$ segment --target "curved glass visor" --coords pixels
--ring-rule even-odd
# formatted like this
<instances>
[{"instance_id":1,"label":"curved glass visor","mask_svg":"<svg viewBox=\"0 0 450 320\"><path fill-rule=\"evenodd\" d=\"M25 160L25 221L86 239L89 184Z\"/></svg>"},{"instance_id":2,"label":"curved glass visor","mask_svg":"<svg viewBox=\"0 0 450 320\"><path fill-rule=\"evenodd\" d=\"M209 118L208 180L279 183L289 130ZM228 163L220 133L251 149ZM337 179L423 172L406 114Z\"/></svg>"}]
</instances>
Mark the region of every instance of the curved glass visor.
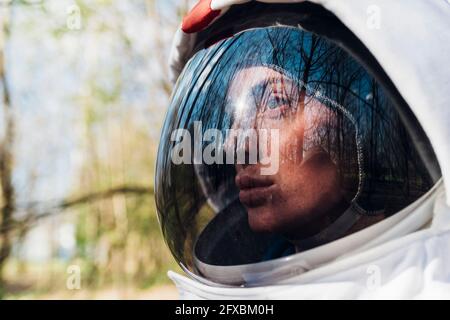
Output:
<instances>
[{"instance_id":1,"label":"curved glass visor","mask_svg":"<svg viewBox=\"0 0 450 320\"><path fill-rule=\"evenodd\" d=\"M396 108L373 77L345 51L325 39L297 28L271 27L246 31L200 51L189 61L177 83L163 130L157 163L156 192L157 208L164 236L176 259L190 271L208 278L208 267L246 265L284 257L323 245L368 227L403 209L427 192L435 183L420 156L415 143Z\"/></svg>"}]
</instances>

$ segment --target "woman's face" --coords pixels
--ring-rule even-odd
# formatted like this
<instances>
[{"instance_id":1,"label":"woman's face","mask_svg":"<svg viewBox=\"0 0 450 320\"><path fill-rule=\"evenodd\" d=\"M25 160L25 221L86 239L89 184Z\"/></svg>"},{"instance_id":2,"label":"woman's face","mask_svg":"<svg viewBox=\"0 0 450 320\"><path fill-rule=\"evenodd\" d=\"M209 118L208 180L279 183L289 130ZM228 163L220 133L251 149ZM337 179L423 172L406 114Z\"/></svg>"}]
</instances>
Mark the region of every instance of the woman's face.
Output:
<instances>
[{"instance_id":1,"label":"woman's face","mask_svg":"<svg viewBox=\"0 0 450 320\"><path fill-rule=\"evenodd\" d=\"M342 200L342 194L337 167L328 153L315 142L318 136L325 134L336 124L336 114L317 100L306 96L299 87L283 74L266 67L253 67L239 71L235 77L229 91L230 100L238 101L235 111L233 129L253 129L257 131L266 131L270 138L257 141L257 148L266 147L268 152L278 152L278 171L268 176L261 174L262 168L271 164L262 164L260 160L250 164L236 164L237 173L235 181L238 188L240 201L247 208L250 227L256 232L271 232L289 235L295 235L308 232L313 224L319 227L321 222ZM250 140L240 146L249 150L252 146ZM276 144L270 136L277 132L279 138Z\"/></svg>"}]
</instances>

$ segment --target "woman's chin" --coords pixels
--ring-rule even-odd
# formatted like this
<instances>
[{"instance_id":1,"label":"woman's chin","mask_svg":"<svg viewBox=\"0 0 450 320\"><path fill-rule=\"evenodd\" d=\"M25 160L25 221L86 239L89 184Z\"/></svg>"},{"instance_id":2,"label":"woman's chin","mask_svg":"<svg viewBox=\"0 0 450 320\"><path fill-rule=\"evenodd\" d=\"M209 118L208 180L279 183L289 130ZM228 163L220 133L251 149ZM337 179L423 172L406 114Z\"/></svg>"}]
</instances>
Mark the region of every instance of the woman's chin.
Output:
<instances>
[{"instance_id":1,"label":"woman's chin","mask_svg":"<svg viewBox=\"0 0 450 320\"><path fill-rule=\"evenodd\" d=\"M258 206L260 207L247 208L248 216L248 220L250 228L255 232L275 232L276 226L276 216L271 208L264 206Z\"/></svg>"},{"instance_id":2,"label":"woman's chin","mask_svg":"<svg viewBox=\"0 0 450 320\"><path fill-rule=\"evenodd\" d=\"M280 214L288 212L284 207L275 207L272 205L263 205L256 207L246 207L248 215L248 222L251 230L255 232L279 234L281 235L296 234L305 230L304 229L310 220L302 218L302 216L298 214L287 215Z\"/></svg>"}]
</instances>

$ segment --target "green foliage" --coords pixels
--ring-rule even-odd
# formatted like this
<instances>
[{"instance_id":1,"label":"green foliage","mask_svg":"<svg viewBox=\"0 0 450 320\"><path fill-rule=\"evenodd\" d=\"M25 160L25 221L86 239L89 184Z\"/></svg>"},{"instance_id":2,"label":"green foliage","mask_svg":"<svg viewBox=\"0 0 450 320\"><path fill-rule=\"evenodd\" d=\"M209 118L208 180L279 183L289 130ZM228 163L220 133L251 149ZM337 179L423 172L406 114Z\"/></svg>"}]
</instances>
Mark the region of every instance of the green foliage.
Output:
<instances>
[{"instance_id":1,"label":"green foliage","mask_svg":"<svg viewBox=\"0 0 450 320\"><path fill-rule=\"evenodd\" d=\"M15 36L20 39L42 39L42 49L60 53L57 61L41 61L40 65L32 70L36 73L46 73L49 65L54 63L72 74L53 74L61 80L61 85L44 93L49 101L58 93L65 90L69 91L64 97L66 104L60 105L77 120L76 125L67 131L76 131L75 145L82 159L78 165L76 178L67 197L68 199L103 191L122 186L153 187L157 142L155 132L159 131L164 110L160 105L168 101L168 89L164 73L158 73L149 68L148 60L155 59L154 53L158 51L162 56L163 46L169 46L170 39L155 39L161 35L150 30L139 39L126 30L126 22L130 15L144 20L158 20L153 0L143 0L127 3L116 0L81 0L67 1L79 6L82 22L81 30L69 30L66 25L66 7L55 0L37 1L15 0L14 5L22 5L16 10L27 10L27 15L17 24L11 24ZM179 270L162 237L157 217L154 196L150 193L115 194L110 197L85 203L58 214L64 214L60 221L75 226L75 251L69 260L60 259L57 252L52 252L52 258L37 267L27 262L23 268L17 265L24 263L14 256L8 266L8 296L16 297L21 295L12 289L23 277L29 285L23 292L38 294L48 291L65 291L66 267L75 264L81 267L83 288L95 290L112 286L138 288L143 289L168 281L166 274L169 269ZM152 75L146 84L148 97L136 102L133 98L140 84L135 75L144 69ZM22 239L15 238L15 247L20 248ZM51 163L39 164L51 171ZM43 278L41 268L48 269ZM33 105L38 111L40 105Z\"/></svg>"}]
</instances>

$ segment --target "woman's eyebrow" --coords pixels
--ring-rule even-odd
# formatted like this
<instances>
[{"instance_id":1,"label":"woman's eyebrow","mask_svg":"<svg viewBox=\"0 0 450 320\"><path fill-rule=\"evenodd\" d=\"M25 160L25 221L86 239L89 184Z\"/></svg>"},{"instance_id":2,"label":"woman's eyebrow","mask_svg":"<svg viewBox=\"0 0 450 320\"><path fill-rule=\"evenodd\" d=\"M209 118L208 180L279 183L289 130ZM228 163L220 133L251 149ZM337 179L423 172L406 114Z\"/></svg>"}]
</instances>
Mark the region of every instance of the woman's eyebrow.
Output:
<instances>
[{"instance_id":1,"label":"woman's eyebrow","mask_svg":"<svg viewBox=\"0 0 450 320\"><path fill-rule=\"evenodd\" d=\"M255 92L256 89L263 89L262 93L264 91L268 85L277 85L281 84L284 88L288 85L292 86L296 82L290 78L284 76L282 77L272 77L262 80L251 87L251 92Z\"/></svg>"}]
</instances>

